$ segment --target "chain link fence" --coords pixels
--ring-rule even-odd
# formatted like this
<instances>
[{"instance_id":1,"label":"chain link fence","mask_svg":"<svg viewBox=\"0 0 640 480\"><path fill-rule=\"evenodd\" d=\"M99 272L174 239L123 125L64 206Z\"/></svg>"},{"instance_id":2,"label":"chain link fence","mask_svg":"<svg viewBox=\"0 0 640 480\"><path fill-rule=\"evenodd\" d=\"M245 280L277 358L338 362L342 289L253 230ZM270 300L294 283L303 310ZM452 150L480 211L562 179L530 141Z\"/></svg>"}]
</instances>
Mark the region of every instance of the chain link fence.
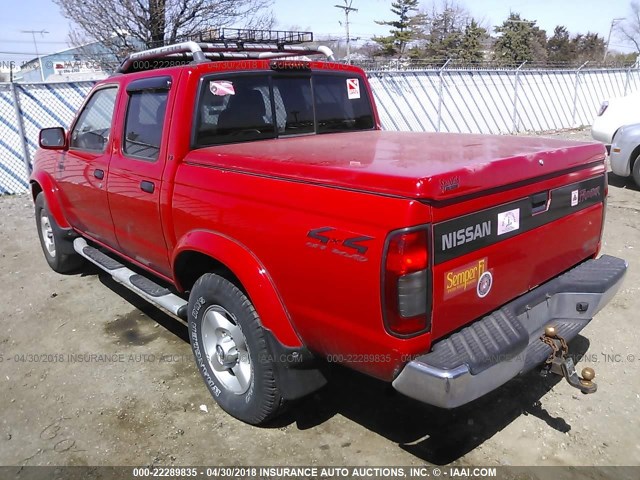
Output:
<instances>
[{"instance_id":1,"label":"chain link fence","mask_svg":"<svg viewBox=\"0 0 640 480\"><path fill-rule=\"evenodd\" d=\"M371 84L383 127L389 130L507 134L529 131L546 131L579 127L591 123L602 101L640 90L640 71L637 67L617 68L538 69L534 68L494 69L462 68L444 66L418 69L376 69L372 64L367 72ZM28 189L28 180L40 128L55 126L68 127L94 82L64 83L0 84L0 195L24 192Z\"/></svg>"},{"instance_id":2,"label":"chain link fence","mask_svg":"<svg viewBox=\"0 0 640 480\"><path fill-rule=\"evenodd\" d=\"M48 127L61 126L68 128L74 116L94 82L76 82L74 83L40 83L30 84L4 83L0 84L0 195L20 193L28 190L28 178L32 168L32 160L38 145L38 137L40 129Z\"/></svg>"},{"instance_id":3,"label":"chain link fence","mask_svg":"<svg viewBox=\"0 0 640 480\"><path fill-rule=\"evenodd\" d=\"M580 127L591 124L602 102L610 98L623 96L640 89L640 70L636 68L610 69L511 69L471 69L449 68L445 67L417 70L369 70L368 74L376 101L383 128L393 130L498 134L512 134L524 132L540 132Z\"/></svg>"},{"instance_id":4,"label":"chain link fence","mask_svg":"<svg viewBox=\"0 0 640 480\"><path fill-rule=\"evenodd\" d=\"M0 84L0 195L22 192L28 187L27 179L29 172L26 160L25 138L22 127L21 117L16 108L16 91L15 84Z\"/></svg>"}]
</instances>

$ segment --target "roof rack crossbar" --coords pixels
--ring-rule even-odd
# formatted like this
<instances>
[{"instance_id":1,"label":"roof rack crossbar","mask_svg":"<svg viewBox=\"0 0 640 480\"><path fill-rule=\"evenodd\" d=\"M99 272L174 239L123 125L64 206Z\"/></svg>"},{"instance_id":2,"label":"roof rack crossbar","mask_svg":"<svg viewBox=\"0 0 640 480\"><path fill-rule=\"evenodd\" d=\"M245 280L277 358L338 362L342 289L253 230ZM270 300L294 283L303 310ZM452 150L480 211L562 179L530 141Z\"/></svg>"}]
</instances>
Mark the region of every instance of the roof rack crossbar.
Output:
<instances>
[{"instance_id":1,"label":"roof rack crossbar","mask_svg":"<svg viewBox=\"0 0 640 480\"><path fill-rule=\"evenodd\" d=\"M321 47L312 47L292 45L263 44L257 43L245 43L238 47L231 47L223 43L197 43L203 52L274 52L281 53L286 52L294 54L321 54L328 56Z\"/></svg>"},{"instance_id":2,"label":"roof rack crossbar","mask_svg":"<svg viewBox=\"0 0 640 480\"><path fill-rule=\"evenodd\" d=\"M199 63L206 62L207 60L200 46L196 42L188 41L172 45L155 48L138 52L132 53L122 62L117 71L119 73L126 73L128 69L132 66L135 61L149 60L171 56L172 54L191 53L193 57L194 62Z\"/></svg>"},{"instance_id":3,"label":"roof rack crossbar","mask_svg":"<svg viewBox=\"0 0 640 480\"><path fill-rule=\"evenodd\" d=\"M142 51L131 54L123 61L117 70L118 73L127 73L135 62L166 58L186 57L184 55L191 55L194 63L202 63L211 60L212 54L217 54L217 59L232 58L281 58L291 56L313 55L322 54L330 61L334 60L332 49L325 46L310 47L293 44L256 43L256 42L238 44L230 47L226 42L216 42L212 43L189 41L176 44Z\"/></svg>"}]
</instances>

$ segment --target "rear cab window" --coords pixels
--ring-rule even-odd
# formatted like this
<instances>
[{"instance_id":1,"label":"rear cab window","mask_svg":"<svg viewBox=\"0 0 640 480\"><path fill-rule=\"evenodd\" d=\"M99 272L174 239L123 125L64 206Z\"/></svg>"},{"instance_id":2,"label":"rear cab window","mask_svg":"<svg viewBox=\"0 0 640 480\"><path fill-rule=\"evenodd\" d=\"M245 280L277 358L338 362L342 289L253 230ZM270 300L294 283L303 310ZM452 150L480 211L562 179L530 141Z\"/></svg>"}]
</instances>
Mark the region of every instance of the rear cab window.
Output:
<instances>
[{"instance_id":1,"label":"rear cab window","mask_svg":"<svg viewBox=\"0 0 640 480\"><path fill-rule=\"evenodd\" d=\"M262 75L247 75L243 76L231 75L202 80L196 122L197 126L196 145L202 146L272 138L276 136L272 110L269 77Z\"/></svg>"},{"instance_id":2,"label":"rear cab window","mask_svg":"<svg viewBox=\"0 0 640 480\"><path fill-rule=\"evenodd\" d=\"M218 74L202 78L198 98L192 146L196 148L214 145L300 135L331 133L373 129L375 125L372 109L362 78L355 73L302 71L290 73L271 72Z\"/></svg>"}]
</instances>

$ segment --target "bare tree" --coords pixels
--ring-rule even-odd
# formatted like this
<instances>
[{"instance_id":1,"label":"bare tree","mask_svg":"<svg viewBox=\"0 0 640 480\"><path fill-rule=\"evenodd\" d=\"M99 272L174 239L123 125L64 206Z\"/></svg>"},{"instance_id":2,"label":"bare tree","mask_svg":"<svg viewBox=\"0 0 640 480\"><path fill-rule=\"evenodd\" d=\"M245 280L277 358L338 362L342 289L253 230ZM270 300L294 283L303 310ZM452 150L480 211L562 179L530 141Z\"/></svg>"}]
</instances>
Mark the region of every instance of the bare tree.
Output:
<instances>
[{"instance_id":1,"label":"bare tree","mask_svg":"<svg viewBox=\"0 0 640 480\"><path fill-rule=\"evenodd\" d=\"M620 38L627 43L632 45L635 47L636 51L640 53L640 3L636 1L632 1L630 4L630 13L624 21L615 24L615 28Z\"/></svg>"},{"instance_id":2,"label":"bare tree","mask_svg":"<svg viewBox=\"0 0 640 480\"><path fill-rule=\"evenodd\" d=\"M97 41L110 53L119 59L129 53L142 47L151 48L174 43L184 35L231 25L252 28L271 27L274 21L271 11L272 0L101 0L97 1L75 0L53 0L61 9L63 15L74 23L71 41L76 44Z\"/></svg>"}]
</instances>

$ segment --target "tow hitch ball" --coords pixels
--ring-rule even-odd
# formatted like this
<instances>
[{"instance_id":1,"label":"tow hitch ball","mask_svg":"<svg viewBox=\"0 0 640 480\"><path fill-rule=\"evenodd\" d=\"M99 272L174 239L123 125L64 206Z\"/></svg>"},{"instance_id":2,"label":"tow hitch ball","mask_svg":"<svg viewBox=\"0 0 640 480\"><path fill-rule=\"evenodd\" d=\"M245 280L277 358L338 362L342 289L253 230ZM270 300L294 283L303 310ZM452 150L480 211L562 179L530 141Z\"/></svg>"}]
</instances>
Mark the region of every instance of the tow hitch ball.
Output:
<instances>
[{"instance_id":1,"label":"tow hitch ball","mask_svg":"<svg viewBox=\"0 0 640 480\"><path fill-rule=\"evenodd\" d=\"M568 346L565 340L557 334L556 328L552 326L547 326L543 334L540 338L541 341L551 347L552 351L546 361L541 371L541 376L547 376L549 372L559 375L564 377L570 385L578 389L584 394L588 394L596 392L597 386L593 380L595 376L594 370L588 367L584 368L581 373L581 377L577 375L574 363L572 358L567 356L568 352Z\"/></svg>"}]
</instances>

